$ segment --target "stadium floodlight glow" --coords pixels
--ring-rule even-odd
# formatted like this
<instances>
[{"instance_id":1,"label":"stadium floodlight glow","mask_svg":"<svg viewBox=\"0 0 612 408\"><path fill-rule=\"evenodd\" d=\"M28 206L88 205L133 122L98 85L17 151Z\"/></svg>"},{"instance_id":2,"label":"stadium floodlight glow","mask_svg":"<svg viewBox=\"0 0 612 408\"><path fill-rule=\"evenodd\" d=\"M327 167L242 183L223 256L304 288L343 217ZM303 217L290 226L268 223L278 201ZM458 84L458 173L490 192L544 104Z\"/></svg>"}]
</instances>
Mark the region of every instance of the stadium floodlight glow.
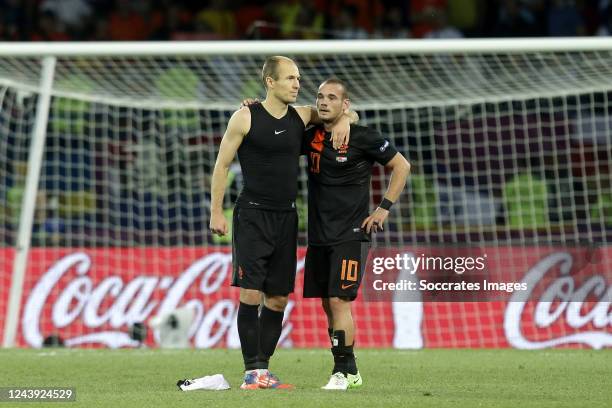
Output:
<instances>
[{"instance_id":1,"label":"stadium floodlight glow","mask_svg":"<svg viewBox=\"0 0 612 408\"><path fill-rule=\"evenodd\" d=\"M608 38L545 39L197 42L170 43L0 43L0 228L0 245L15 247L15 258L0 257L0 271L13 271L0 284L0 310L6 311L3 346L15 346L25 287L32 287L29 270L64 248L119 248L107 268L124 274L128 265L142 264L122 248L151 247L205 248L220 244L207 235L209 177L228 118L244 97L263 97L260 70L266 55L284 54L296 60L302 77L299 104L314 103L318 84L332 75L348 82L353 108L359 112L362 123L386 134L411 159L413 172L409 182L410 199L404 198L391 210L388 229L378 236L379 243L450 242L497 245L542 241L607 241L606 230L612 223L608 213L612 199L608 152L612 151L612 40ZM170 285L166 271L179 260L152 252L142 273L159 278L158 286ZM380 171L373 176L375 202L379 203L385 176ZM119 280L109 280L96 294L120 292ZM235 170L226 207L237 192L241 174ZM30 248L49 248L43 255L28 257ZM306 202L304 175L300 181L300 203ZM97 316L89 314L93 326L112 314ZM134 284L151 284L144 278Z\"/></svg>"}]
</instances>

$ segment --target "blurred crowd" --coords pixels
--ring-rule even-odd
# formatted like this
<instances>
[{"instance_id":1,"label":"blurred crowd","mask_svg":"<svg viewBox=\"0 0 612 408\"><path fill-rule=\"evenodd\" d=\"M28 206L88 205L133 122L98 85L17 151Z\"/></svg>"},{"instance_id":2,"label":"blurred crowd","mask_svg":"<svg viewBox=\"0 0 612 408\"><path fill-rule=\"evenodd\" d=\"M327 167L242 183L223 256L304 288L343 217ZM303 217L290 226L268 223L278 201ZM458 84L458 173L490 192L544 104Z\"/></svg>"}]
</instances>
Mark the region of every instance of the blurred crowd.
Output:
<instances>
[{"instance_id":1,"label":"blurred crowd","mask_svg":"<svg viewBox=\"0 0 612 408\"><path fill-rule=\"evenodd\" d=\"M230 1L220 0L0 0L0 41L109 41L187 40L278 39L336 39L501 37L609 35L612 31L612 0L382 0L378 1L356 0L279 0L275 1L247 0Z\"/></svg>"}]
</instances>

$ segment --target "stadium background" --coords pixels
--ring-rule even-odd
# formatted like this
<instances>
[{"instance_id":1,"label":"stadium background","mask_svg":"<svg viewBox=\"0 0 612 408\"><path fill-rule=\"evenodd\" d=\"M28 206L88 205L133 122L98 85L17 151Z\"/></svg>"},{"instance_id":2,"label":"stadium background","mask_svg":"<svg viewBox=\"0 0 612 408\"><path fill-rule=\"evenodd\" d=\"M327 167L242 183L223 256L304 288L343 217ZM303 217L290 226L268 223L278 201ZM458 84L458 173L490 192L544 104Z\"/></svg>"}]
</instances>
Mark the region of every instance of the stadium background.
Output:
<instances>
[{"instance_id":1,"label":"stadium background","mask_svg":"<svg viewBox=\"0 0 612 408\"><path fill-rule=\"evenodd\" d=\"M32 233L32 246L25 281L17 341L19 346L40 347L45 337L57 333L71 346L138 346L127 334L132 323L144 321L162 310L189 303L199 311L190 337L196 347L238 347L234 317L237 293L228 288L228 240L216 240L207 233L210 173L228 117L243 96L263 96L257 77L263 56L231 59L194 59L152 58L136 64L128 58L60 61L50 113ZM389 136L414 165L407 192L390 216L388 230L378 237L378 245L469 244L493 254L496 261L511 259L507 276L518 279L553 245L596 245L601 261L593 265L592 273L610 273L612 214L610 83L602 80L598 89L574 84L564 67L572 63L577 73L589 73L592 65L606 73L609 51L582 60L580 55L560 52L544 73L528 59L496 57L479 59L481 70L492 72L491 88L454 88L448 66L470 71L469 58L446 56L393 58L382 62L376 57L332 58L296 56L305 79L299 102L310 103L317 81L337 72L355 86L354 101L362 121ZM336 2L306 6L298 2L233 6L221 1L202 7L200 2L4 1L0 27L2 40L177 40L430 38L606 35L611 25L609 2L477 1ZM424 347L610 347L612 327L605 313L584 307L585 319L572 319L567 305L549 313L555 319L537 319L538 299L511 316L508 302L357 302L358 343L365 347L419 348ZM34 119L39 68L33 59L17 64L10 58L0 65L0 223L0 315L4 327ZM298 287L285 324L284 347L327 347L325 323L317 302L301 300L301 275L298 271ZM241 183L239 167L233 167L226 204L229 209ZM386 175L378 168L373 175L373 203L379 202ZM384 88L385 81L401 69L408 71L402 88ZM305 179L300 180L300 211L304 215ZM529 73L525 85L512 84L517 73ZM305 245L305 220L302 216L299 240ZM391 74L369 83L369 77L386 71ZM156 345L152 332L145 344Z\"/></svg>"},{"instance_id":2,"label":"stadium background","mask_svg":"<svg viewBox=\"0 0 612 408\"><path fill-rule=\"evenodd\" d=\"M258 39L327 39L478 37L515 37L609 35L612 29L610 1L562 0L384 0L380 1L340 0L303 2L291 0L265 1L234 1L216 0L204 1L134 0L1 0L0 5L3 11L0 21L0 38L4 41L80 41L207 40Z\"/></svg>"}]
</instances>

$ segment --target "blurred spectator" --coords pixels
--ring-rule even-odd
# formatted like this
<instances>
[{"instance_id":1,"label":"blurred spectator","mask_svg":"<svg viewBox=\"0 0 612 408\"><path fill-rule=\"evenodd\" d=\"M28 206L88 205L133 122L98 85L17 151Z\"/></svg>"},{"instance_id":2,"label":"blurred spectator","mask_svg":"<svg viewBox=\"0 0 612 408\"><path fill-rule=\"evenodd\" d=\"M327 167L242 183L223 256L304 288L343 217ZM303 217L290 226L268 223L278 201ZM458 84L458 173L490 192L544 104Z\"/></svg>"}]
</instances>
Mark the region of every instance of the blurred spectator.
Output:
<instances>
[{"instance_id":1,"label":"blurred spectator","mask_svg":"<svg viewBox=\"0 0 612 408\"><path fill-rule=\"evenodd\" d=\"M548 33L548 7L552 0L519 0L522 7L528 10L531 15L533 19L533 36L546 36Z\"/></svg>"},{"instance_id":2,"label":"blurred spectator","mask_svg":"<svg viewBox=\"0 0 612 408\"><path fill-rule=\"evenodd\" d=\"M199 12L196 18L196 25L204 24L207 27L220 39L232 39L236 37L236 20L233 11L225 0L212 0L208 7Z\"/></svg>"},{"instance_id":3,"label":"blurred spectator","mask_svg":"<svg viewBox=\"0 0 612 408\"><path fill-rule=\"evenodd\" d=\"M108 20L104 18L100 18L95 21L92 32L89 39L95 41L107 41L110 39L109 28Z\"/></svg>"},{"instance_id":4,"label":"blurred spectator","mask_svg":"<svg viewBox=\"0 0 612 408\"><path fill-rule=\"evenodd\" d=\"M325 26L325 16L320 12L310 3L305 3L298 14L296 21L296 27L301 31L301 35L297 37L308 40L320 39L323 34Z\"/></svg>"},{"instance_id":5,"label":"blurred spectator","mask_svg":"<svg viewBox=\"0 0 612 408\"><path fill-rule=\"evenodd\" d=\"M168 14L168 10L171 5L171 0L156 0L152 1L144 1L142 4L141 13L148 25L147 29L150 37L153 33L158 32L164 25Z\"/></svg>"},{"instance_id":6,"label":"blurred spectator","mask_svg":"<svg viewBox=\"0 0 612 408\"><path fill-rule=\"evenodd\" d=\"M60 23L74 36L78 37L82 33L83 28L87 26L93 10L88 0L44 0L39 7L42 12L52 12Z\"/></svg>"},{"instance_id":7,"label":"blurred spectator","mask_svg":"<svg viewBox=\"0 0 612 408\"><path fill-rule=\"evenodd\" d=\"M214 36L210 27L201 25L198 33L196 33L188 12L183 5L176 3L169 3L164 10L165 14L160 24L156 29L152 31L149 37L150 40L191 40L201 38L208 35Z\"/></svg>"},{"instance_id":8,"label":"blurred spectator","mask_svg":"<svg viewBox=\"0 0 612 408\"><path fill-rule=\"evenodd\" d=\"M33 41L67 41L71 39L66 32L63 23L57 19L54 13L50 11L44 11L38 17L38 21L37 28L31 35L30 39Z\"/></svg>"},{"instance_id":9,"label":"blurred spectator","mask_svg":"<svg viewBox=\"0 0 612 408\"><path fill-rule=\"evenodd\" d=\"M448 0L447 15L449 25L456 28L469 37L477 36L480 31L481 33L482 18L487 7L487 2L483 0Z\"/></svg>"},{"instance_id":10,"label":"blurred spectator","mask_svg":"<svg viewBox=\"0 0 612 408\"><path fill-rule=\"evenodd\" d=\"M604 19L604 12L600 12L600 6L609 1L610 0L602 0L598 2L586 0L576 0L576 5L582 19L585 31L585 35L595 35L601 23Z\"/></svg>"},{"instance_id":11,"label":"blurred spectator","mask_svg":"<svg viewBox=\"0 0 612 408\"><path fill-rule=\"evenodd\" d=\"M368 33L373 32L374 28L374 22L378 20L383 14L384 6L393 2L358 0L342 0L341 3L343 7L352 7L355 11L355 24L363 29Z\"/></svg>"},{"instance_id":12,"label":"blurred spectator","mask_svg":"<svg viewBox=\"0 0 612 408\"><path fill-rule=\"evenodd\" d=\"M435 29L435 24L436 18L435 16L446 11L447 5L447 0L412 0L410 3L410 16L412 24L412 35L416 38L423 38L426 34Z\"/></svg>"},{"instance_id":13,"label":"blurred spectator","mask_svg":"<svg viewBox=\"0 0 612 408\"><path fill-rule=\"evenodd\" d=\"M253 24L257 21L260 21L264 19L266 15L266 10L262 7L256 5L250 4L239 7L236 11L235 16L236 24L239 36L251 38L251 37L260 38L260 32L254 28Z\"/></svg>"},{"instance_id":14,"label":"blurred spectator","mask_svg":"<svg viewBox=\"0 0 612 408\"><path fill-rule=\"evenodd\" d=\"M612 0L600 0L598 7L601 18L600 24L596 32L597 36L608 36L612 35Z\"/></svg>"},{"instance_id":15,"label":"blurred spectator","mask_svg":"<svg viewBox=\"0 0 612 408\"><path fill-rule=\"evenodd\" d=\"M110 40L114 40L141 41L147 39L149 35L149 28L138 6L138 2L133 2L129 0L116 0L114 9L109 18L109 32Z\"/></svg>"},{"instance_id":16,"label":"blurred spectator","mask_svg":"<svg viewBox=\"0 0 612 408\"><path fill-rule=\"evenodd\" d=\"M278 24L278 35L284 39L316 39L321 38L323 33L325 20L323 14L318 11L311 3L294 0L287 0L274 3L268 7L268 12ZM273 22L272 26L277 26Z\"/></svg>"},{"instance_id":17,"label":"blurred spectator","mask_svg":"<svg viewBox=\"0 0 612 408\"><path fill-rule=\"evenodd\" d=\"M592 35L608 35L612 28L610 7L611 0L384 0L377 1L357 0L315 0L309 3L298 0L277 0L273 2L261 0L211 0L204 2L184 0L0 0L0 40L8 41L25 40L51 41L64 40L195 40L219 40L247 38L266 39L304 39L335 38L353 39L378 38L454 38L459 36L476 37L520 37L546 35L557 36Z\"/></svg>"},{"instance_id":18,"label":"blurred spectator","mask_svg":"<svg viewBox=\"0 0 612 408\"><path fill-rule=\"evenodd\" d=\"M0 14L0 40L20 40L22 36L22 32L26 23L26 19L25 10L22 8L19 0L0 0L0 9L2 10L2 14Z\"/></svg>"},{"instance_id":19,"label":"blurred spectator","mask_svg":"<svg viewBox=\"0 0 612 408\"><path fill-rule=\"evenodd\" d=\"M495 36L500 37L525 37L534 36L536 33L535 18L530 9L517 0L503 0L498 11L498 23L494 33Z\"/></svg>"},{"instance_id":20,"label":"blurred spectator","mask_svg":"<svg viewBox=\"0 0 612 408\"><path fill-rule=\"evenodd\" d=\"M379 23L378 23L374 33L374 37L381 38L405 38L410 37L411 33L410 32L408 23L404 17L405 15L401 7L392 4L390 7L386 8Z\"/></svg>"},{"instance_id":21,"label":"blurred spectator","mask_svg":"<svg viewBox=\"0 0 612 408\"><path fill-rule=\"evenodd\" d=\"M268 8L269 12L277 21L280 27L280 37L286 39L293 38L295 28L295 24L302 7L301 1L297 0L286 0L272 3Z\"/></svg>"},{"instance_id":22,"label":"blurred spectator","mask_svg":"<svg viewBox=\"0 0 612 408\"><path fill-rule=\"evenodd\" d=\"M357 26L356 22L357 10L354 6L346 6L341 10L332 27L334 34L333 33L334 38L346 40L351 39L367 39L369 36L367 31L362 27Z\"/></svg>"},{"instance_id":23,"label":"blurred spectator","mask_svg":"<svg viewBox=\"0 0 612 408\"><path fill-rule=\"evenodd\" d=\"M575 0L552 0L548 13L548 34L551 36L564 37L582 35L586 34L582 18L578 10Z\"/></svg>"},{"instance_id":24,"label":"blurred spectator","mask_svg":"<svg viewBox=\"0 0 612 408\"><path fill-rule=\"evenodd\" d=\"M426 38L435 39L433 38L443 39L462 38L463 34L456 28L448 24L446 13L444 10L437 10L431 17L431 26L432 30L426 33L424 37Z\"/></svg>"}]
</instances>

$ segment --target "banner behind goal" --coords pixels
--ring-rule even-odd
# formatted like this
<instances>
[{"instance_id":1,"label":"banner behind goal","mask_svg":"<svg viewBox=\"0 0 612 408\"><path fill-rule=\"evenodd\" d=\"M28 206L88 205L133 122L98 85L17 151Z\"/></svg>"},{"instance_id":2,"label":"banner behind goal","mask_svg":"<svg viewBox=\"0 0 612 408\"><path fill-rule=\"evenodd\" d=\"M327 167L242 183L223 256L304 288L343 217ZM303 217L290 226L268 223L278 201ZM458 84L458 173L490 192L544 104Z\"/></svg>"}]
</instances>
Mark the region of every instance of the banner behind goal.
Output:
<instances>
[{"instance_id":1,"label":"banner behind goal","mask_svg":"<svg viewBox=\"0 0 612 408\"><path fill-rule=\"evenodd\" d=\"M5 345L40 346L44 336L56 333L78 345L134 346L125 335L133 323L144 321L166 308L203 299L192 333L196 346L237 346L231 323L224 326L212 317L231 315L235 310L222 302L235 300L235 293L223 288L206 298L204 265L192 281L178 279L193 265L217 252L227 255L228 239L213 238L208 231L210 177L226 122L243 98L265 96L259 75L266 55L284 54L296 60L302 77L299 104L314 104L318 83L334 75L349 83L353 105L364 125L373 127L392 140L413 164L407 190L389 216L388 227L376 237L377 245L458 244L497 248L561 243L609 245L612 235L612 43L598 40L481 41L396 41L346 42L79 44L0 46L0 247L0 309ZM506 346L507 339L493 337L502 324L491 316L503 314L505 304L433 304L426 305L423 330L432 335L431 346ZM359 303L368 312L358 317L360 343L372 346L402 346L394 333L401 321L424 311L421 307ZM297 298L293 318L288 318L286 345L326 347L324 319L317 303ZM299 180L300 244L306 244L306 177L303 171ZM229 214L242 182L239 165L231 167L225 204ZM373 173L372 205L380 201L388 180L382 168ZM49 272L67 258L84 256L52 284ZM50 92L44 90L43 61L52 61ZM30 295L48 285L47 303L37 305ZM474 337L467 336L449 323L459 315ZM44 98L49 98L48 117L39 111ZM117 333L113 340L100 340L102 331ZM182 281L186 286L182 293L176 286ZM31 335L35 323L40 335ZM37 140L37 119L42 130ZM201 334L207 324L211 333ZM24 223L24 210L31 224Z\"/></svg>"}]
</instances>

